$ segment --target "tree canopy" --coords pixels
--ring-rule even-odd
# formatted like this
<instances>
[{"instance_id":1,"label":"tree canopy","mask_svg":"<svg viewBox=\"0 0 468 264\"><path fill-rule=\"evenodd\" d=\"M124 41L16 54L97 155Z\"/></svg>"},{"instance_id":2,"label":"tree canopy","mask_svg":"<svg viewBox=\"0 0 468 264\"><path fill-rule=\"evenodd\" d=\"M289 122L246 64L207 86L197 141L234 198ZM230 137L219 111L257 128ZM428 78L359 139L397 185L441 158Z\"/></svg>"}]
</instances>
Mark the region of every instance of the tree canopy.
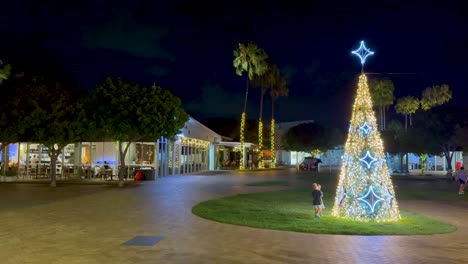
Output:
<instances>
[{"instance_id":1,"label":"tree canopy","mask_svg":"<svg viewBox=\"0 0 468 264\"><path fill-rule=\"evenodd\" d=\"M295 151L314 152L319 149L321 152L325 152L329 149L341 143L343 138L341 133L337 130L329 130L315 123L303 123L305 124L300 124L291 128L283 135L282 140L282 145L284 149L290 151Z\"/></svg>"},{"instance_id":2,"label":"tree canopy","mask_svg":"<svg viewBox=\"0 0 468 264\"><path fill-rule=\"evenodd\" d=\"M0 59L0 83L1 85L2 81L8 79L8 78L10 74L11 69L11 65L7 64L3 65L3 63Z\"/></svg>"},{"instance_id":3,"label":"tree canopy","mask_svg":"<svg viewBox=\"0 0 468 264\"><path fill-rule=\"evenodd\" d=\"M411 96L407 96L405 97L399 98L396 105L395 106L396 113L402 114L405 115L405 128L409 127L408 126L408 116L410 116L410 125L412 125L412 119L411 115L415 113L419 109L420 103L420 101L415 97Z\"/></svg>"},{"instance_id":4,"label":"tree canopy","mask_svg":"<svg viewBox=\"0 0 468 264\"><path fill-rule=\"evenodd\" d=\"M392 81L386 77L381 79L370 79L369 84L370 91L373 102L374 107L378 107L379 111L379 125L382 131L386 129L386 112L387 106L392 105L395 99L394 94L394 85Z\"/></svg>"},{"instance_id":5,"label":"tree canopy","mask_svg":"<svg viewBox=\"0 0 468 264\"><path fill-rule=\"evenodd\" d=\"M259 48L255 43L251 42L246 45L239 43L237 48L234 51L234 56L233 65L236 71L236 75L242 76L243 72L247 72L248 79L252 80L255 75L262 75L268 70L268 66L267 61L268 56L263 49Z\"/></svg>"},{"instance_id":6,"label":"tree canopy","mask_svg":"<svg viewBox=\"0 0 468 264\"><path fill-rule=\"evenodd\" d=\"M438 154L443 153L446 158L448 167L451 168L451 162L453 155L453 151L459 150L463 143L462 138L457 137L457 129L460 125L460 119L454 114L460 111L449 107L448 107L437 108L437 111L431 110L418 113L415 117L417 121L413 127L409 131L411 139L412 152L420 154L424 153L431 154Z\"/></svg>"},{"instance_id":7,"label":"tree canopy","mask_svg":"<svg viewBox=\"0 0 468 264\"><path fill-rule=\"evenodd\" d=\"M54 77L44 76L26 76L27 85L21 87L18 94L21 94L18 108L21 112L19 119L20 123L24 129L24 134L21 136L29 141L41 143L47 148L51 163L51 168L55 168L56 162L58 157L62 152L65 146L74 142L79 142L82 138L84 128L82 124L81 113L81 105L83 96L73 87L73 83L64 79L60 80ZM56 186L56 169L51 169L51 186Z\"/></svg>"},{"instance_id":8,"label":"tree canopy","mask_svg":"<svg viewBox=\"0 0 468 264\"><path fill-rule=\"evenodd\" d=\"M422 93L421 104L421 108L426 111L436 106L439 106L444 104L449 101L452 97L452 91L450 90L448 85L444 84L442 85L434 86L426 88Z\"/></svg>"},{"instance_id":9,"label":"tree canopy","mask_svg":"<svg viewBox=\"0 0 468 264\"><path fill-rule=\"evenodd\" d=\"M154 140L161 137L172 138L178 134L189 117L181 107L181 101L169 91L154 85L150 88L146 88L134 83L126 82L119 78L115 79L107 78L104 83L95 87L90 93L86 112L90 114L89 119L91 126L95 128L94 137L101 137L101 139L111 139L118 142L121 168L119 172L119 185L123 186L123 181L125 161L125 156L131 142L146 139ZM125 141L126 145L122 146Z\"/></svg>"}]
</instances>

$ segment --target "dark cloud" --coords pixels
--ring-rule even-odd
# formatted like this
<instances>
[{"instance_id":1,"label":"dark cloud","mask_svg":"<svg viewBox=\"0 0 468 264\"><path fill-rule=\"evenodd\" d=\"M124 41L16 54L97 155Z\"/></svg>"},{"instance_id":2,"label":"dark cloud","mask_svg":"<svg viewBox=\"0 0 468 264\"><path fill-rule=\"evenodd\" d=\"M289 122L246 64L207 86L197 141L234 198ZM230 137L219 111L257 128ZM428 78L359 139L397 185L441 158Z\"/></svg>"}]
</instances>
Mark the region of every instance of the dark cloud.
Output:
<instances>
[{"instance_id":1,"label":"dark cloud","mask_svg":"<svg viewBox=\"0 0 468 264\"><path fill-rule=\"evenodd\" d=\"M146 68L145 71L146 72L151 74L157 77L159 77L166 76L169 72L170 70L168 68L159 66L151 66L153 67Z\"/></svg>"},{"instance_id":2,"label":"dark cloud","mask_svg":"<svg viewBox=\"0 0 468 264\"><path fill-rule=\"evenodd\" d=\"M233 92L223 89L219 84L206 81L202 87L201 96L198 98L185 104L185 109L191 114L193 114L200 118L215 117L236 117L240 116L244 97L244 93L240 92ZM250 98L248 105L248 118L254 118L253 114L258 115L258 109L254 103L252 103ZM250 89L251 93L252 89Z\"/></svg>"},{"instance_id":3,"label":"dark cloud","mask_svg":"<svg viewBox=\"0 0 468 264\"><path fill-rule=\"evenodd\" d=\"M104 24L100 26L89 28L83 34L82 43L84 47L91 49L107 49L117 51L124 51L136 57L174 61L175 57L163 46L162 41L168 34L168 28L151 25L138 24L131 11L121 9L114 12Z\"/></svg>"}]
</instances>

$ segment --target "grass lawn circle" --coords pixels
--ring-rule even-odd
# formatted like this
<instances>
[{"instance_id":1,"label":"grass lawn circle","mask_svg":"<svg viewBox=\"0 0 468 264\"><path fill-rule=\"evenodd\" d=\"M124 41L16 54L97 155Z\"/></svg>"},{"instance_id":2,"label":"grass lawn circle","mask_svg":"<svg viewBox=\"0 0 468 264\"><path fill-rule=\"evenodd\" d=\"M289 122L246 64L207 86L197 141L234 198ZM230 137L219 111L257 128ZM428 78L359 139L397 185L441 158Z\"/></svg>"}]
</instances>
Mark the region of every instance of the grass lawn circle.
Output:
<instances>
[{"instance_id":1,"label":"grass lawn circle","mask_svg":"<svg viewBox=\"0 0 468 264\"><path fill-rule=\"evenodd\" d=\"M335 218L330 215L333 202L331 196L324 200L325 208L323 218L314 218L310 190L306 189L296 189L237 195L206 201L193 207L192 212L196 215L207 219L230 224L260 228L322 234L369 235L423 235L449 233L455 231L456 226L415 213L401 210L402 219L394 223L359 222Z\"/></svg>"}]
</instances>

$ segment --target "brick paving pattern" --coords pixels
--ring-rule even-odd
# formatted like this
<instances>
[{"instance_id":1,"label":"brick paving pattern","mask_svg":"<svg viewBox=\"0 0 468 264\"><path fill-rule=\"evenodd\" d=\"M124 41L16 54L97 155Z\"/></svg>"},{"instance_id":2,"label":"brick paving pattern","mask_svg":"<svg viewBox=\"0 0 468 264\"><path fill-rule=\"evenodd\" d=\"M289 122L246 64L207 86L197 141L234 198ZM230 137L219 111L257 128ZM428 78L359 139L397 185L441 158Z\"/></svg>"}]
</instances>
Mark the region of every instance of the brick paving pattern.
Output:
<instances>
[{"instance_id":1,"label":"brick paving pattern","mask_svg":"<svg viewBox=\"0 0 468 264\"><path fill-rule=\"evenodd\" d=\"M286 172L274 171L251 175L244 173L238 175L209 173L205 175L171 176L137 186L121 189L114 187L94 185L63 185L52 191L47 185L29 184L0 184L0 263L62 263L66 264L83 263L380 263L468 263L468 205L463 203L422 201L399 201L401 207L456 224L459 230L451 234L424 236L361 236L321 235L259 229L223 224L202 219L190 213L192 206L202 201L234 194L286 188L281 186L271 187L247 187L245 183L255 181L286 179L294 183L296 176ZM136 236L161 236L165 238L153 246L135 247L121 245Z\"/></svg>"}]
</instances>

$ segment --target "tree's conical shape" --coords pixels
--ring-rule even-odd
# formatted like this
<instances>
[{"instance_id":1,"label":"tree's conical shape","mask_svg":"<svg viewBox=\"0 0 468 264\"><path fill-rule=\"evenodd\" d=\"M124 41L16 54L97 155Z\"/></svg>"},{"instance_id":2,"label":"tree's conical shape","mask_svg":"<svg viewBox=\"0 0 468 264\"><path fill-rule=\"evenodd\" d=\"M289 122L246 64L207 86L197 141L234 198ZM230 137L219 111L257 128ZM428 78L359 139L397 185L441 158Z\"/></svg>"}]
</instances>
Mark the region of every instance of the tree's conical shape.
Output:
<instances>
[{"instance_id":1,"label":"tree's conical shape","mask_svg":"<svg viewBox=\"0 0 468 264\"><path fill-rule=\"evenodd\" d=\"M355 100L347 140L345 146L345 151L336 194L335 202L332 214L336 217L345 218L361 221L376 221L383 222L396 221L400 219L399 211L394 191L386 161L382 141L377 126L376 118L374 113L366 75L361 73L359 80L356 99Z\"/></svg>"}]
</instances>

